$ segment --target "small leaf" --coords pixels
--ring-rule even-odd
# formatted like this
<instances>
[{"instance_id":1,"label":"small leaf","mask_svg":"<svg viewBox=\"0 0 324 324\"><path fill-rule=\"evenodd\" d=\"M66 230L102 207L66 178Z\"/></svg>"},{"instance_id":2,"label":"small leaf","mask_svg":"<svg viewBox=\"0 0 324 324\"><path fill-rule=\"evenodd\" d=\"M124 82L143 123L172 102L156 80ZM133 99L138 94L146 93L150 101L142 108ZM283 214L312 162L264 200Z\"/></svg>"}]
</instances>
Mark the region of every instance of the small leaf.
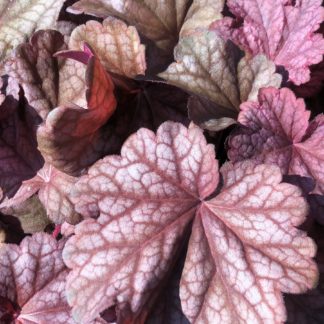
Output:
<instances>
[{"instance_id":1,"label":"small leaf","mask_svg":"<svg viewBox=\"0 0 324 324\"><path fill-rule=\"evenodd\" d=\"M203 119L198 116L202 114L205 122L224 117L230 117L235 118L238 113L240 103L249 99L254 100L260 88L271 85L278 87L281 82L281 77L275 73L275 66L263 56L257 56L251 60L246 57L240 59L240 54L233 44L226 42L214 32L206 32L181 39L175 50L175 58L177 62L171 64L166 71L160 74L161 77L168 80L168 82L179 87L208 99L215 103L216 107L212 110L202 107L197 108L199 112L195 114L194 112L195 106L191 107L191 116L197 116L194 121Z\"/></svg>"},{"instance_id":2,"label":"small leaf","mask_svg":"<svg viewBox=\"0 0 324 324\"><path fill-rule=\"evenodd\" d=\"M102 24L96 21L89 21L84 25L78 26L73 32L70 39L69 46L70 49L81 50L84 42L89 44L93 48L104 67L111 72L132 78L140 74L145 74L146 67L145 56L145 47L141 45L139 36L135 28L131 26L129 27L122 21L109 16Z\"/></svg>"},{"instance_id":3,"label":"small leaf","mask_svg":"<svg viewBox=\"0 0 324 324\"><path fill-rule=\"evenodd\" d=\"M64 0L32 0L22 1L2 0L0 4L0 18L1 22L0 29L0 65L5 58L10 54L10 51L22 42L36 30L40 29L51 28L55 25L59 12L63 4Z\"/></svg>"},{"instance_id":4,"label":"small leaf","mask_svg":"<svg viewBox=\"0 0 324 324\"><path fill-rule=\"evenodd\" d=\"M241 105L241 112L237 120L244 126L233 133L229 140L229 150L228 154L231 160L236 161L248 159L252 159L260 163L271 163L279 166L284 174L292 174L310 177L314 179L316 183L314 193L324 194L324 175L322 166L324 162L324 115L318 115L313 121L309 123L310 112L305 109L305 105L302 99L297 99L291 90L284 88L279 90L272 88L261 89L259 93L258 103L251 102L247 102Z\"/></svg>"},{"instance_id":5,"label":"small leaf","mask_svg":"<svg viewBox=\"0 0 324 324\"><path fill-rule=\"evenodd\" d=\"M297 85L307 82L310 78L310 74L309 65L321 62L324 51L324 40L321 34L314 33L319 27L323 20L324 12L321 0L305 0L297 1L293 6L290 1L275 0L271 1L257 0L229 0L227 3L232 13L237 17L243 20L243 24L235 29L235 21L231 18L225 18L214 23L212 28L217 30L220 34L233 40L235 43L254 56L258 54L263 53L278 66L284 66L289 74L289 79Z\"/></svg>"}]
</instances>

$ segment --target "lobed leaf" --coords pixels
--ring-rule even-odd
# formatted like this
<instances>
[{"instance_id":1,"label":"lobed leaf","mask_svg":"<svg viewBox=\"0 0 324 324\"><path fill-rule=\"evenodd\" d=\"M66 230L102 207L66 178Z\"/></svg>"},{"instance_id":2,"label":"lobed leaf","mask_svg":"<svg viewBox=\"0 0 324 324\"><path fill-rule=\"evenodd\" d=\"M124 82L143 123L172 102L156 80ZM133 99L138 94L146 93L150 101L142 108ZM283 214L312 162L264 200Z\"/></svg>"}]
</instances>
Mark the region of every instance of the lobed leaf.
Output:
<instances>
[{"instance_id":1,"label":"lobed leaf","mask_svg":"<svg viewBox=\"0 0 324 324\"><path fill-rule=\"evenodd\" d=\"M238 18L243 20L242 25L236 28L237 25L232 18L225 18L214 23L212 29L216 29L222 35L231 39L246 51L254 55L263 53L278 66L283 66L289 72L289 79L297 85L307 82L310 78L310 73L309 66L320 62L324 53L324 40L322 35L315 33L319 27L324 18L324 10L321 0L300 0L293 4L289 1L276 0L272 1L262 0L229 0L227 4L232 13Z\"/></svg>"},{"instance_id":2,"label":"lobed leaf","mask_svg":"<svg viewBox=\"0 0 324 324\"><path fill-rule=\"evenodd\" d=\"M48 234L40 233L24 239L19 246L8 244L0 244L0 298L7 299L9 303L18 305L19 309L16 314L18 323L28 324L32 322L37 323L53 322L58 323L75 323L70 316L70 308L66 301L65 294L65 283L67 272L61 256L63 246L63 242L58 242ZM0 318L4 318L5 314L0 307Z\"/></svg>"},{"instance_id":3,"label":"lobed leaf","mask_svg":"<svg viewBox=\"0 0 324 324\"><path fill-rule=\"evenodd\" d=\"M286 316L283 300L280 291L295 293L303 292L312 287L317 276L316 264L310 259L315 253L315 246L312 240L295 227L302 223L307 213L307 206L298 188L289 184L281 183L281 173L277 167L264 165L256 166L250 163L229 164L222 169L224 184L216 197L207 199L216 189L219 179L213 147L207 144L202 132L198 127L191 125L188 129L178 123L166 122L160 126L156 135L145 129L141 129L127 140L121 151L121 156L109 156L95 163L77 183L73 192L73 199L77 210L85 217L92 217L75 226L75 235L68 240L63 252L64 261L71 270L67 285L67 297L75 320L81 323L88 323L105 309L116 305L118 322L141 322L146 319L159 294L164 291L165 280L172 274L173 268L189 235L189 246L180 284L180 299L185 316L193 323L207 322L244 323L251 321L256 323L284 321Z\"/></svg>"},{"instance_id":4,"label":"lobed leaf","mask_svg":"<svg viewBox=\"0 0 324 324\"><path fill-rule=\"evenodd\" d=\"M141 45L139 36L135 28L131 26L129 27L122 21L109 16L102 24L96 21L89 21L84 25L79 26L75 29L74 29L70 39L69 46L70 49L81 50L84 42L89 44L93 48L104 67L111 72L132 78L140 74L145 74L146 67L145 56L145 49L144 45Z\"/></svg>"},{"instance_id":5,"label":"lobed leaf","mask_svg":"<svg viewBox=\"0 0 324 324\"><path fill-rule=\"evenodd\" d=\"M194 118L194 121L200 124L215 123L211 130L218 130L227 126L235 119L238 113L240 103L249 99L255 101L259 88L272 85L279 88L281 81L280 75L275 73L275 66L263 56L257 56L251 60L246 56L241 59L241 53L230 43L225 41L214 32L202 32L202 33L181 39L175 50L175 56L176 62L171 64L166 71L159 75L172 84L210 100L216 105L210 110L206 104L200 105L192 102L190 106L190 116ZM228 117L228 123L224 124L217 120L223 117Z\"/></svg>"},{"instance_id":6,"label":"lobed leaf","mask_svg":"<svg viewBox=\"0 0 324 324\"><path fill-rule=\"evenodd\" d=\"M305 109L305 105L302 99L297 99L291 90L284 88L280 89L268 88L269 89L260 89L258 103L248 102L241 105L241 111L237 120L244 126L235 131L229 139L229 150L228 154L231 160L236 161L248 159L252 159L259 163L271 163L279 166L283 174L294 174L313 178L316 182L314 193L324 194L323 174L324 152L323 142L324 134L324 115L318 115L313 121L309 123L310 112Z\"/></svg>"}]
</instances>

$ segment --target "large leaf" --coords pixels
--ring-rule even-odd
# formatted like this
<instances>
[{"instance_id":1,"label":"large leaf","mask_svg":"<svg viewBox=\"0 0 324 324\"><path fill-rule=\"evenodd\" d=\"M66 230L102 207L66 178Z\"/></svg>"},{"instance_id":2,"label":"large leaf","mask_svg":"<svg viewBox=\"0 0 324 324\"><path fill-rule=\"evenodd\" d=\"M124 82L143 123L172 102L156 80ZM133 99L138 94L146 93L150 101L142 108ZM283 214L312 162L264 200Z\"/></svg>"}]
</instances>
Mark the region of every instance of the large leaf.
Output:
<instances>
[{"instance_id":1,"label":"large leaf","mask_svg":"<svg viewBox=\"0 0 324 324\"><path fill-rule=\"evenodd\" d=\"M52 28L55 24L60 10L63 4L64 0L29 0L23 1L1 0L0 5L0 67L2 62L1 61L7 57L11 50L22 42L36 30L39 29Z\"/></svg>"},{"instance_id":2,"label":"large leaf","mask_svg":"<svg viewBox=\"0 0 324 324\"><path fill-rule=\"evenodd\" d=\"M321 0L301 0L296 2L277 0L270 1L264 0L229 0L227 3L232 13L237 17L243 19L243 24L239 25L231 18L224 18L224 20L216 21L213 28L216 28L223 36L231 38L234 42L253 55L264 53L268 58L272 60L279 66L284 66L289 73L289 79L298 85L307 82L310 78L310 71L308 67L313 64L320 62L324 53L324 40L322 35L314 33L319 27L324 18L324 10Z\"/></svg>"},{"instance_id":3,"label":"large leaf","mask_svg":"<svg viewBox=\"0 0 324 324\"><path fill-rule=\"evenodd\" d=\"M161 48L170 52L177 42L179 33L185 34L189 34L196 30L207 26L216 19L221 17L221 11L223 8L224 0L194 0L193 2L189 0L167 0L162 2L155 0L121 0L117 2L112 0L98 0L92 1L86 0L82 0L77 2L69 8L71 12L78 13L83 12L104 18L111 15L122 19L133 25L148 38L152 40ZM181 29L184 22L183 30Z\"/></svg>"},{"instance_id":4,"label":"large leaf","mask_svg":"<svg viewBox=\"0 0 324 324\"><path fill-rule=\"evenodd\" d=\"M228 117L228 124L233 123L230 118L235 119L238 113L240 103L248 100L252 100L256 99L258 91L261 87L270 86L278 87L281 82L281 76L275 73L275 66L263 56L257 56L251 60L247 57L241 58L239 51L230 42L226 42L214 32L205 32L181 39L175 50L175 56L176 62L171 64L166 71L159 75L168 80L168 82L179 87L208 99L216 105L211 109L203 105L191 105L190 110L190 115L200 124L214 121L214 130L218 130L224 127L223 123L216 121L223 117Z\"/></svg>"},{"instance_id":5,"label":"large leaf","mask_svg":"<svg viewBox=\"0 0 324 324\"><path fill-rule=\"evenodd\" d=\"M111 116L116 107L116 101L113 92L114 86L110 77L106 72L98 59L95 55L89 54L85 79L87 87L86 95L87 103L87 109L71 104L67 104L57 107L48 115L46 120L39 128L37 134L38 143L40 150L48 162L59 169L71 174L77 174L102 156L102 147L106 144L102 136L101 128ZM83 54L87 56L87 50L84 52L68 52L64 54L76 57Z\"/></svg>"},{"instance_id":6,"label":"large leaf","mask_svg":"<svg viewBox=\"0 0 324 324\"><path fill-rule=\"evenodd\" d=\"M80 50L83 46L83 42L88 43L96 53L104 66L108 71L132 78L140 74L144 74L146 69L145 54L145 48L140 42L139 36L135 28L131 26L129 27L122 21L108 16L101 25L98 21L89 21L84 25L78 27L73 31L69 43L69 49Z\"/></svg>"},{"instance_id":7,"label":"large leaf","mask_svg":"<svg viewBox=\"0 0 324 324\"><path fill-rule=\"evenodd\" d=\"M231 323L235 321L245 323L251 320L257 323L283 321L286 315L280 291L296 293L304 291L313 286L317 273L316 266L310 258L316 253L313 241L295 227L303 221L307 211L307 206L298 188L289 184L281 184L281 175L279 169L273 166L245 164L229 165L223 169L224 184L220 193L210 200L206 200L216 189L219 179L213 147L207 143L201 130L195 126L187 128L178 123L166 122L160 126L156 134L142 128L127 140L122 149L121 156L109 156L97 162L76 184L73 196L77 211L86 217L99 217L86 220L75 226L75 235L70 238L63 251L63 258L68 267L72 269L67 282L67 297L76 321L86 323L94 318L105 309L117 305L118 322L130 322L143 321L159 291L164 291L162 283L169 276L186 239L192 230L188 251L180 286L180 296L185 315L193 322Z\"/></svg>"},{"instance_id":8,"label":"large leaf","mask_svg":"<svg viewBox=\"0 0 324 324\"><path fill-rule=\"evenodd\" d=\"M324 171L323 167L324 159L324 115L318 115L314 120L309 123L310 112L305 109L305 105L303 99L297 99L291 90L284 88L279 90L272 88L261 89L259 96L258 103L252 102L248 102L241 105L241 112L238 119L243 126L234 132L229 141L229 150L228 154L231 160L236 161L247 159L252 159L260 163L271 163L279 166L284 174L294 174L313 178L316 182L314 193L324 194Z\"/></svg>"},{"instance_id":9,"label":"large leaf","mask_svg":"<svg viewBox=\"0 0 324 324\"><path fill-rule=\"evenodd\" d=\"M14 314L6 314L5 309L0 306L0 318L5 322L10 322L15 318L20 323L24 324L37 323L75 323L70 316L70 308L66 302L65 293L65 283L67 272L61 256L61 254L64 242L58 242L48 234L38 233L31 237L27 237L22 241L20 246L10 244L6 245L0 245L0 290L1 306L5 306L4 302L6 299L8 305L18 308ZM13 315L12 319L9 315Z\"/></svg>"}]
</instances>

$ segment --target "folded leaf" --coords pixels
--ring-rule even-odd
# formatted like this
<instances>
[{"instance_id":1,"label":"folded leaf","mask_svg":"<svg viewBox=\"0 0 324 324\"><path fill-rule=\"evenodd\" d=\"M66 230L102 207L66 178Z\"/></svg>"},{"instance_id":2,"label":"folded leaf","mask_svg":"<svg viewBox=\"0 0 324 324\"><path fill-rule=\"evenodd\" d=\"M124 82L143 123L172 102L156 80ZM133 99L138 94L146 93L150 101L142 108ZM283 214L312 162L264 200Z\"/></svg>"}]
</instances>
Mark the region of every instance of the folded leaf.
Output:
<instances>
[{"instance_id":1,"label":"folded leaf","mask_svg":"<svg viewBox=\"0 0 324 324\"><path fill-rule=\"evenodd\" d=\"M63 4L64 0L34 0L20 1L2 0L0 4L0 65L5 58L7 57L11 50L25 40L25 38L30 36L35 30L48 28L52 28L55 24L60 10Z\"/></svg>"},{"instance_id":2,"label":"folded leaf","mask_svg":"<svg viewBox=\"0 0 324 324\"><path fill-rule=\"evenodd\" d=\"M309 123L310 112L305 109L305 105L302 99L297 99L291 90L284 88L279 90L272 88L267 89L261 89L259 94L258 103L248 102L241 105L241 112L239 115L238 120L243 126L232 135L229 140L229 150L228 154L231 160L236 161L248 159L252 159L260 163L271 163L279 166L284 174L292 174L310 177L314 179L316 183L314 193L324 194L324 171L323 167L324 159L324 115L318 115L313 121Z\"/></svg>"},{"instance_id":3,"label":"folded leaf","mask_svg":"<svg viewBox=\"0 0 324 324\"><path fill-rule=\"evenodd\" d=\"M95 161L102 156L101 147L105 144L100 129L106 122L115 110L116 104L115 98L113 92L114 86L110 77L106 72L96 56L91 56L89 59L85 77L87 86L86 96L88 109L83 108L72 104L66 104L56 108L48 115L46 120L39 128L37 134L38 143L40 150L48 162L57 168L67 173L74 174L80 173L82 169L90 165ZM79 54L75 52L69 52L72 57Z\"/></svg>"},{"instance_id":4,"label":"folded leaf","mask_svg":"<svg viewBox=\"0 0 324 324\"><path fill-rule=\"evenodd\" d=\"M84 25L77 27L73 32L70 39L69 46L70 49L81 50L84 42L89 44L93 48L104 67L111 72L132 78L140 74L145 74L146 65L145 58L145 47L141 45L139 36L135 28L131 26L129 27L122 21L108 16L101 25L98 21L89 21Z\"/></svg>"},{"instance_id":5,"label":"folded leaf","mask_svg":"<svg viewBox=\"0 0 324 324\"><path fill-rule=\"evenodd\" d=\"M117 2L112 0L97 0L93 1L85 0L80 0L74 4L69 8L70 12L76 13L80 13L84 12L95 16L105 18L109 16L113 16L118 17L136 27L140 33L144 34L148 38L154 41L159 47L168 52L172 51L173 48L177 42L179 33L184 34L189 34L198 29L206 27L214 20L221 17L221 11L223 8L224 0L194 0L193 2L188 0L167 0L162 2L158 1L144 0L121 0Z\"/></svg>"},{"instance_id":6,"label":"folded leaf","mask_svg":"<svg viewBox=\"0 0 324 324\"><path fill-rule=\"evenodd\" d=\"M7 300L7 304L12 306L17 305L18 309L8 321L10 324L15 318L18 322L23 324L36 323L75 323L70 316L70 309L66 301L65 294L65 283L67 272L61 256L63 245L64 242L58 242L48 234L39 233L29 237L25 238L19 246L10 244L6 245L0 245L0 293L1 303L3 306L3 300ZM4 318L6 314L1 306L0 311L0 318Z\"/></svg>"},{"instance_id":7,"label":"folded leaf","mask_svg":"<svg viewBox=\"0 0 324 324\"><path fill-rule=\"evenodd\" d=\"M307 82L310 78L310 73L309 66L316 63L320 62L324 53L324 40L322 35L314 33L319 27L324 18L324 10L321 0L300 0L293 4L289 1L276 0L272 1L262 0L229 0L227 3L229 8L234 15L243 21L243 25L237 25L232 18L216 21L212 28L217 30L222 35L231 39L246 51L254 55L263 53L279 66L284 66L289 73L289 79L297 85Z\"/></svg>"},{"instance_id":8,"label":"folded leaf","mask_svg":"<svg viewBox=\"0 0 324 324\"><path fill-rule=\"evenodd\" d=\"M42 119L45 119L48 113L57 106L58 88L58 64L57 59L52 55L56 52L65 48L63 36L60 33L53 30L42 30L35 33L31 38L29 43L24 43L17 47L8 61L5 66L6 73L13 78L20 84L29 103L37 112Z\"/></svg>"},{"instance_id":9,"label":"folded leaf","mask_svg":"<svg viewBox=\"0 0 324 324\"><path fill-rule=\"evenodd\" d=\"M196 117L193 121L201 123L201 118L206 122L223 117L230 117L234 118L238 113L240 103L249 100L255 100L259 89L266 86L272 86L279 87L281 82L281 76L275 73L275 66L263 56L257 56L250 60L247 56L240 59L241 55L235 47L230 42L226 42L214 32L205 32L181 39L175 50L175 56L176 62L171 64L166 71L159 75L172 84L208 99L217 105L214 110L203 106L195 108L195 104L191 108L190 115ZM221 128L217 126L217 131ZM199 116L203 114L203 118ZM196 108L198 112L194 111Z\"/></svg>"},{"instance_id":10,"label":"folded leaf","mask_svg":"<svg viewBox=\"0 0 324 324\"><path fill-rule=\"evenodd\" d=\"M207 144L202 132L197 126L191 125L188 129L178 123L166 122L160 126L156 134L142 128L127 140L121 151L121 156L109 156L97 162L77 183L73 192L73 199L77 210L85 217L100 217L88 219L75 226L75 235L68 240L63 252L64 261L71 270L67 285L67 299L73 310L73 317L77 322L86 323L94 318L105 309L117 305L117 322L135 322L151 311L150 307L158 292L165 292L162 283L169 276L187 238L192 233L180 286L181 303L185 314L191 322L238 323L280 322L285 319L285 311L280 291L298 293L312 287L317 275L316 265L310 258L316 253L313 241L296 228L306 217L307 206L298 188L289 184L281 184L281 175L278 167L243 163L223 168L224 186L215 198L207 200L217 187L219 180L213 146Z\"/></svg>"}]
</instances>

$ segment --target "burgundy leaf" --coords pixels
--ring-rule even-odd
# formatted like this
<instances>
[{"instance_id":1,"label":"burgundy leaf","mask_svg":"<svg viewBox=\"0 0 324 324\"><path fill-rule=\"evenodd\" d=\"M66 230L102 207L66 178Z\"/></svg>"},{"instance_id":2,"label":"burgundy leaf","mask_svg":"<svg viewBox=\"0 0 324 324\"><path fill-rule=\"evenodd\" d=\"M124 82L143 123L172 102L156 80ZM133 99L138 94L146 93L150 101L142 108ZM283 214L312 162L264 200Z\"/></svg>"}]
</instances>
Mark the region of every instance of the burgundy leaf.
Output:
<instances>
[{"instance_id":1,"label":"burgundy leaf","mask_svg":"<svg viewBox=\"0 0 324 324\"><path fill-rule=\"evenodd\" d=\"M243 20L242 25L238 24L231 18L225 18L214 23L212 29L216 29L222 35L233 40L238 45L253 55L264 53L268 58L272 60L279 66L284 66L289 74L289 79L297 85L307 82L310 78L310 73L309 66L320 62L324 53L324 40L321 34L314 33L319 27L324 17L324 11L321 0L300 0L293 4L289 1L277 0L228 0L227 4L232 13L238 18Z\"/></svg>"},{"instance_id":2,"label":"burgundy leaf","mask_svg":"<svg viewBox=\"0 0 324 324\"><path fill-rule=\"evenodd\" d=\"M271 163L279 166L284 174L294 174L313 178L316 182L314 193L324 194L324 175L322 166L324 162L324 115L318 115L314 120L309 123L310 112L305 109L305 105L302 99L297 99L291 90L284 88L279 90L272 88L259 90L259 103L247 102L241 105L241 112L238 119L243 126L236 131L229 139L229 150L228 154L231 160L236 161L248 159L252 159L260 163Z\"/></svg>"},{"instance_id":3,"label":"burgundy leaf","mask_svg":"<svg viewBox=\"0 0 324 324\"><path fill-rule=\"evenodd\" d=\"M41 151L47 161L58 169L71 174L78 174L84 168L90 165L102 156L102 148L105 144L105 140L102 136L101 126L103 126L115 110L116 104L115 98L113 93L114 87L110 77L105 71L99 60L96 56L91 56L89 60L86 72L86 85L87 83L86 97L88 106L87 109L74 105L65 105L55 108L48 116L44 124L39 127L37 134L38 144ZM87 48L84 52L87 53Z\"/></svg>"},{"instance_id":4,"label":"burgundy leaf","mask_svg":"<svg viewBox=\"0 0 324 324\"><path fill-rule=\"evenodd\" d=\"M65 283L67 272L61 256L61 254L64 242L58 242L48 234L38 233L31 237L25 238L19 246L9 244L0 246L0 297L7 300L12 306L17 305L19 308L14 315L17 323L25 324L36 323L75 323L70 316L70 308L66 302L65 293ZM5 316L4 310L0 307L0 318Z\"/></svg>"},{"instance_id":5,"label":"burgundy leaf","mask_svg":"<svg viewBox=\"0 0 324 324\"><path fill-rule=\"evenodd\" d=\"M73 310L73 318L80 323L86 323L97 317L103 310L116 305L118 322L143 322L152 307L152 301L158 300L157 293L164 289L162 284L170 275L188 236L192 231L186 260L180 286L180 294L183 311L190 321L197 323L219 321L223 323L242 322L284 321L286 314L280 291L295 293L303 292L313 286L317 273L316 265L310 258L316 253L313 241L294 227L301 224L307 214L307 206L298 188L289 184L281 184L281 174L278 167L243 163L223 168L224 185L220 193L213 199L205 201L216 190L219 180L213 146L207 144L202 132L198 127L191 125L188 129L178 123L166 122L160 126L156 135L149 130L141 129L131 136L122 147L121 156L109 156L97 162L77 183L72 197L78 211L85 217L92 217L75 226L75 235L68 240L63 253L64 261L71 270L67 285L67 299Z\"/></svg>"},{"instance_id":6,"label":"burgundy leaf","mask_svg":"<svg viewBox=\"0 0 324 324\"><path fill-rule=\"evenodd\" d=\"M37 143L34 134L35 122L37 118L32 110L22 100L18 101L10 95L6 97L0 108L0 187L3 191L4 197L12 197L19 188L22 182L33 177L41 167L43 163L43 159L40 153L37 149Z\"/></svg>"}]
</instances>

